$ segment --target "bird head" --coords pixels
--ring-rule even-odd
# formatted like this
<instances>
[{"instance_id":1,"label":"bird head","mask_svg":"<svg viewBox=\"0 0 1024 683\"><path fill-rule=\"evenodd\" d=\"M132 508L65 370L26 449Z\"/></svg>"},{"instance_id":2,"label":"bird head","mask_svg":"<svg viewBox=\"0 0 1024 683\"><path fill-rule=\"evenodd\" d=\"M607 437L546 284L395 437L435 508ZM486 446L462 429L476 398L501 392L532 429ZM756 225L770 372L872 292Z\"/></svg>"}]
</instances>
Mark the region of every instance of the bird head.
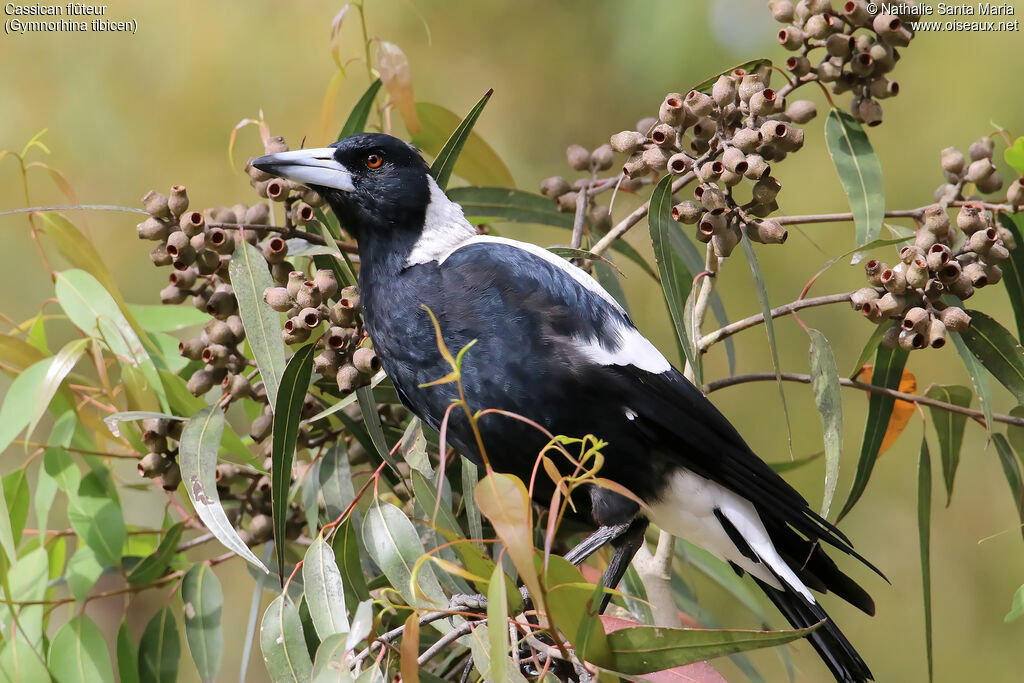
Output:
<instances>
[{"instance_id":1,"label":"bird head","mask_svg":"<svg viewBox=\"0 0 1024 683\"><path fill-rule=\"evenodd\" d=\"M263 156L252 161L253 166L269 174L300 183L319 193L331 207L347 231L362 244L365 239L385 237L390 240L403 237L399 233L416 231L423 226L426 212L431 199L429 167L414 147L390 135L375 133L360 133L323 148L301 149Z\"/></svg>"}]
</instances>

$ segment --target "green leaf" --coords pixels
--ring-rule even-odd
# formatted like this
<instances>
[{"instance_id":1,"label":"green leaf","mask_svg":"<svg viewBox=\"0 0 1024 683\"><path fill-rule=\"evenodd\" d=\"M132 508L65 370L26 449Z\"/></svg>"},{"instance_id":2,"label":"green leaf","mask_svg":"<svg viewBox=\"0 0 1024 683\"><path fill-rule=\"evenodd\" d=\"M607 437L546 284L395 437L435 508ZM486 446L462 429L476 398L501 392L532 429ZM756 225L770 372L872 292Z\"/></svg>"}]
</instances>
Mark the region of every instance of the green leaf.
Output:
<instances>
[{"instance_id":1,"label":"green leaf","mask_svg":"<svg viewBox=\"0 0 1024 683\"><path fill-rule=\"evenodd\" d=\"M400 509L376 498L367 511L363 524L362 535L364 544L369 554L384 573L392 587L398 591L409 605L427 609L444 609L448 602L430 563L419 566L414 586L412 571L418 559L426 552L413 524ZM435 626L445 632L451 629L446 622L434 622Z\"/></svg>"},{"instance_id":2,"label":"green leaf","mask_svg":"<svg viewBox=\"0 0 1024 683\"><path fill-rule=\"evenodd\" d=\"M640 626L621 629L608 634L607 638L615 660L616 672L629 675L642 675L720 656L761 648L778 646L805 637L818 626L803 629L774 631L717 630L707 629L678 629L648 626Z\"/></svg>"},{"instance_id":3,"label":"green leaf","mask_svg":"<svg viewBox=\"0 0 1024 683\"><path fill-rule=\"evenodd\" d=\"M792 432L789 414L781 377L781 367L778 354L778 349L774 327L774 319L771 314L771 307L757 257L751 241L747 235L743 232L741 241L743 245L752 274L764 320L764 326L772 359L781 404L786 422L790 451L792 456Z\"/></svg>"},{"instance_id":4,"label":"green leaf","mask_svg":"<svg viewBox=\"0 0 1024 683\"><path fill-rule=\"evenodd\" d=\"M479 471L476 465L462 455L460 463L463 503L466 513L470 537L477 540L479 546L483 538L482 521L481 513L475 499L475 489L479 479Z\"/></svg>"},{"instance_id":5,"label":"green leaf","mask_svg":"<svg viewBox=\"0 0 1024 683\"><path fill-rule=\"evenodd\" d=\"M19 545L28 516L30 504L30 492L27 480L26 470L21 468L4 476L2 484L3 492L7 505L7 512L15 546Z\"/></svg>"},{"instance_id":6,"label":"green leaf","mask_svg":"<svg viewBox=\"0 0 1024 683\"><path fill-rule=\"evenodd\" d=\"M372 388L363 386L357 389L356 393L363 419L363 424L377 454L397 473L399 470L386 442L380 418L377 409L377 403L374 398Z\"/></svg>"},{"instance_id":7,"label":"green leaf","mask_svg":"<svg viewBox=\"0 0 1024 683\"><path fill-rule=\"evenodd\" d=\"M283 374L278 395L274 404L272 443L272 506L274 525L274 535L279 571L283 573L285 562L285 529L288 513L288 495L291 482L292 466L303 405L312 374L312 359L317 351L315 343L310 343L299 349L289 362Z\"/></svg>"},{"instance_id":8,"label":"green leaf","mask_svg":"<svg viewBox=\"0 0 1024 683\"><path fill-rule=\"evenodd\" d=\"M1024 340L1024 239L1021 234L1024 230L1024 213L1017 213L1011 216L998 212L997 217L1000 225L1011 232L1018 247L1010 252L1010 258L999 265L1003 273L1002 281L1008 295L1015 318L1018 340ZM1024 138L1019 138L1017 142L1023 142Z\"/></svg>"},{"instance_id":9,"label":"green leaf","mask_svg":"<svg viewBox=\"0 0 1024 683\"><path fill-rule=\"evenodd\" d=\"M877 326L863 348L849 376L852 379L856 379L861 373L863 367L875 353L886 331L895 324L895 320L887 320Z\"/></svg>"},{"instance_id":10,"label":"green leaf","mask_svg":"<svg viewBox=\"0 0 1024 683\"><path fill-rule=\"evenodd\" d=\"M931 502L931 464L927 441L923 437L918 464L918 522L922 579L923 600L925 623L925 632L926 654L930 682L933 677L932 622L931 594L930 553Z\"/></svg>"},{"instance_id":11,"label":"green leaf","mask_svg":"<svg viewBox=\"0 0 1024 683\"><path fill-rule=\"evenodd\" d=\"M868 483L893 410L894 398L872 392L869 398L868 414L862 446L854 481L849 495L837 521L845 517L862 495ZM891 350L883 346L878 346L870 384L897 390L909 352L900 349Z\"/></svg>"},{"instance_id":12,"label":"green leaf","mask_svg":"<svg viewBox=\"0 0 1024 683\"><path fill-rule=\"evenodd\" d=\"M238 303L239 315L246 333L246 339L252 351L271 405L276 405L278 391L285 366L285 354L279 314L263 301L263 292L268 288L275 286L264 258L261 252L244 240L239 240L229 264L229 272L232 286Z\"/></svg>"},{"instance_id":13,"label":"green leaf","mask_svg":"<svg viewBox=\"0 0 1024 683\"><path fill-rule=\"evenodd\" d=\"M1024 136L1015 139L1012 145L1008 146L1004 153L1004 159L1009 166L1015 170L1019 174L1024 175Z\"/></svg>"},{"instance_id":14,"label":"green leaf","mask_svg":"<svg viewBox=\"0 0 1024 683\"><path fill-rule=\"evenodd\" d=\"M63 381L81 358L90 341L89 339L81 338L69 341L56 355L37 391L36 401L32 418L26 433L27 437L31 437L39 421L45 413Z\"/></svg>"},{"instance_id":15,"label":"green leaf","mask_svg":"<svg viewBox=\"0 0 1024 683\"><path fill-rule=\"evenodd\" d=\"M11 561L10 566L5 562L2 567L7 573L1 576L5 590L5 598L22 601L40 601L45 597L49 575L49 559L46 547L38 547ZM44 630L43 605L30 605L20 609L18 631L35 647L42 651ZM7 605L0 605L0 615L4 634L11 634L13 626L12 613Z\"/></svg>"},{"instance_id":16,"label":"green leaf","mask_svg":"<svg viewBox=\"0 0 1024 683\"><path fill-rule=\"evenodd\" d=\"M695 351L684 317L684 304L692 288L693 275L686 267L680 255L670 245L670 232L680 229L677 223L671 219L672 194L671 189L672 178L667 174L658 184L652 194L649 205L648 223L655 256L662 283L662 290L670 312L677 338L687 361L694 371L695 382L699 387L702 383L699 370L699 358Z\"/></svg>"},{"instance_id":17,"label":"green leaf","mask_svg":"<svg viewBox=\"0 0 1024 683\"><path fill-rule=\"evenodd\" d=\"M120 506L98 474L94 471L83 478L76 495L69 497L68 513L69 521L77 534L96 554L98 560L105 566L119 566L122 549L126 535L126 530L123 515Z\"/></svg>"},{"instance_id":18,"label":"green leaf","mask_svg":"<svg viewBox=\"0 0 1024 683\"><path fill-rule=\"evenodd\" d=\"M184 530L184 522L179 522L168 528L155 552L145 558L134 567L127 577L128 584L149 584L161 576L174 558Z\"/></svg>"},{"instance_id":19,"label":"green leaf","mask_svg":"<svg viewBox=\"0 0 1024 683\"><path fill-rule=\"evenodd\" d=\"M579 569L561 557L553 555L546 558L538 551L534 556L537 571L541 574L540 580L545 590L545 602L549 616L556 627L572 640L574 646L584 659L602 667L612 666L613 662L604 630L596 616L604 591L585 581Z\"/></svg>"},{"instance_id":20,"label":"green leaf","mask_svg":"<svg viewBox=\"0 0 1024 683\"><path fill-rule=\"evenodd\" d=\"M113 670L104 636L95 623L83 614L73 618L60 629L54 637L49 648L48 668L58 683L83 683L114 682Z\"/></svg>"},{"instance_id":21,"label":"green leaf","mask_svg":"<svg viewBox=\"0 0 1024 683\"><path fill-rule=\"evenodd\" d=\"M335 634L346 633L350 630L346 608L344 585L332 548L328 545L321 534L317 536L305 553L302 570L304 592L310 615L317 634L322 641Z\"/></svg>"},{"instance_id":22,"label":"green leaf","mask_svg":"<svg viewBox=\"0 0 1024 683\"><path fill-rule=\"evenodd\" d=\"M961 447L963 439L966 416L937 408L931 406L930 411L934 428L938 437L943 474L947 495L947 507L951 498L956 470L959 463ZM954 385L933 385L926 394L927 397L963 407L969 406L973 396L970 388Z\"/></svg>"},{"instance_id":23,"label":"green leaf","mask_svg":"<svg viewBox=\"0 0 1024 683\"><path fill-rule=\"evenodd\" d=\"M839 474L843 427L843 418L838 371L833 351L826 337L819 330L811 328L807 330L811 340L810 352L810 365L815 402L821 417L825 452L825 476L823 502L821 509L821 517L827 517L835 492Z\"/></svg>"},{"instance_id":24,"label":"green leaf","mask_svg":"<svg viewBox=\"0 0 1024 683\"><path fill-rule=\"evenodd\" d=\"M993 425L991 391L987 375L984 371L981 364L974 356L960 333L948 332L948 336L954 343L967 371L970 376L984 416L986 429L989 438L991 438Z\"/></svg>"},{"instance_id":25,"label":"green leaf","mask_svg":"<svg viewBox=\"0 0 1024 683\"><path fill-rule=\"evenodd\" d=\"M332 545L338 566L343 578L343 583L346 594L346 604L353 605L370 598L369 592L360 559L359 533L351 515L339 525L332 539Z\"/></svg>"},{"instance_id":26,"label":"green leaf","mask_svg":"<svg viewBox=\"0 0 1024 683\"><path fill-rule=\"evenodd\" d=\"M208 563L195 564L185 575L180 589L184 606L185 630L189 649L201 679L205 682L216 680L221 665L224 643L224 636L221 621L222 617L223 597L220 581Z\"/></svg>"},{"instance_id":27,"label":"green leaf","mask_svg":"<svg viewBox=\"0 0 1024 683\"><path fill-rule=\"evenodd\" d=\"M138 653L126 619L121 622L118 632L116 643L117 672L120 683L139 683L138 664Z\"/></svg>"},{"instance_id":28,"label":"green leaf","mask_svg":"<svg viewBox=\"0 0 1024 683\"><path fill-rule=\"evenodd\" d=\"M825 142L848 199L855 220L857 245L865 244L879 236L885 211L884 188L881 165L862 126L848 114L834 108L828 114L825 124ZM851 263L858 263L863 256L863 252L856 252Z\"/></svg>"},{"instance_id":29,"label":"green leaf","mask_svg":"<svg viewBox=\"0 0 1024 683\"><path fill-rule=\"evenodd\" d=\"M507 657L510 647L508 625L508 605L505 578L501 563L497 563L491 575L487 595L487 622L492 627L488 629L492 664L490 674L491 680L495 683L504 683L506 679L504 661ZM494 666L494 658L499 660L499 666Z\"/></svg>"},{"instance_id":30,"label":"green leaf","mask_svg":"<svg viewBox=\"0 0 1024 683\"><path fill-rule=\"evenodd\" d=\"M263 616L260 631L260 643L267 669L273 683L306 683L312 678L312 663L308 654L297 609L291 599L286 594L278 597L269 605Z\"/></svg>"},{"instance_id":31,"label":"green leaf","mask_svg":"<svg viewBox=\"0 0 1024 683\"><path fill-rule=\"evenodd\" d=\"M761 58L742 63L708 78L693 87L694 90L710 94L713 87L721 75L733 74L736 70L742 70L748 73L753 73L765 67L770 69L772 65L772 60L765 58Z\"/></svg>"},{"instance_id":32,"label":"green leaf","mask_svg":"<svg viewBox=\"0 0 1024 683\"><path fill-rule=\"evenodd\" d=\"M338 519L355 497L355 492L351 477L346 445L343 439L338 439L322 457L318 477L320 493L324 501L328 519L333 520Z\"/></svg>"},{"instance_id":33,"label":"green leaf","mask_svg":"<svg viewBox=\"0 0 1024 683\"><path fill-rule=\"evenodd\" d=\"M92 548L82 543L77 549L68 562L65 574L65 578L73 597L78 601L84 600L104 571L104 566L100 562Z\"/></svg>"},{"instance_id":34,"label":"green leaf","mask_svg":"<svg viewBox=\"0 0 1024 683\"><path fill-rule=\"evenodd\" d=\"M175 619L172 610L168 607L163 607L151 618L142 635L139 648L139 678L145 683L173 683L177 679L181 649L180 639Z\"/></svg>"},{"instance_id":35,"label":"green leaf","mask_svg":"<svg viewBox=\"0 0 1024 683\"><path fill-rule=\"evenodd\" d=\"M0 409L0 452L5 451L18 435L32 420L39 388L56 359L51 356L32 365L14 379L7 391Z\"/></svg>"},{"instance_id":36,"label":"green leaf","mask_svg":"<svg viewBox=\"0 0 1024 683\"><path fill-rule=\"evenodd\" d=\"M354 679L349 670L349 666L345 659L345 655L348 650L346 646L346 634L337 633L324 639L317 651L313 664L312 674L314 683L354 683Z\"/></svg>"},{"instance_id":37,"label":"green leaf","mask_svg":"<svg viewBox=\"0 0 1024 683\"><path fill-rule=\"evenodd\" d=\"M472 186L454 188L447 191L448 198L461 205L467 218L473 222L491 222L495 221L544 225L572 230L574 217L571 213L558 211L556 203L550 199L534 193L502 187L481 187Z\"/></svg>"},{"instance_id":38,"label":"green leaf","mask_svg":"<svg viewBox=\"0 0 1024 683\"><path fill-rule=\"evenodd\" d=\"M27 643L21 632L16 630L12 636L5 639L5 644L0 655L0 678L6 681L19 682L50 681L51 677L46 667L44 658Z\"/></svg>"},{"instance_id":39,"label":"green leaf","mask_svg":"<svg viewBox=\"0 0 1024 683\"><path fill-rule=\"evenodd\" d=\"M1004 622L1008 623L1019 618L1024 615L1024 584L1015 593L1010 610L1004 618Z\"/></svg>"},{"instance_id":40,"label":"green leaf","mask_svg":"<svg viewBox=\"0 0 1024 683\"><path fill-rule=\"evenodd\" d=\"M971 324L961 335L968 348L987 370L1015 396L1018 403L1024 403L1024 349L1006 328L989 316L979 311L969 310L967 312L971 317Z\"/></svg>"},{"instance_id":41,"label":"green leaf","mask_svg":"<svg viewBox=\"0 0 1024 683\"><path fill-rule=\"evenodd\" d=\"M173 332L204 324L210 320L209 315L189 305L172 306L160 304L129 304L128 308L143 329L149 332Z\"/></svg>"},{"instance_id":42,"label":"green leaf","mask_svg":"<svg viewBox=\"0 0 1024 683\"><path fill-rule=\"evenodd\" d=\"M440 106L424 102L416 103L416 110L423 128L412 136L413 143L435 158L430 171L440 187L445 190L453 172L473 184L515 187L514 179L499 155L472 129L494 90L490 89L476 104L462 121L452 112Z\"/></svg>"},{"instance_id":43,"label":"green leaf","mask_svg":"<svg viewBox=\"0 0 1024 683\"><path fill-rule=\"evenodd\" d=\"M219 446L224 427L224 414L218 405L202 408L184 427L180 443L178 460L185 489L198 515L205 525L223 545L265 572L270 572L240 538L228 519L220 501L216 486L215 473Z\"/></svg>"},{"instance_id":44,"label":"green leaf","mask_svg":"<svg viewBox=\"0 0 1024 683\"><path fill-rule=\"evenodd\" d=\"M360 98L350 113L339 133L337 140L340 141L345 138L365 130L367 120L372 110L374 100L382 84L379 78L372 83Z\"/></svg>"},{"instance_id":45,"label":"green leaf","mask_svg":"<svg viewBox=\"0 0 1024 683\"><path fill-rule=\"evenodd\" d=\"M166 395L155 366L137 333L122 312L111 293L93 275L81 270L69 270L56 274L55 292L58 300L70 320L87 336L101 338L118 358L124 368L138 369L145 381L144 389L155 394L161 410L168 412Z\"/></svg>"},{"instance_id":46,"label":"green leaf","mask_svg":"<svg viewBox=\"0 0 1024 683\"><path fill-rule=\"evenodd\" d=\"M1020 460L1013 452L1004 436L997 433L992 438L1011 492L1020 521L1024 524L1024 477ZM1024 536L1024 526L1020 531Z\"/></svg>"}]
</instances>

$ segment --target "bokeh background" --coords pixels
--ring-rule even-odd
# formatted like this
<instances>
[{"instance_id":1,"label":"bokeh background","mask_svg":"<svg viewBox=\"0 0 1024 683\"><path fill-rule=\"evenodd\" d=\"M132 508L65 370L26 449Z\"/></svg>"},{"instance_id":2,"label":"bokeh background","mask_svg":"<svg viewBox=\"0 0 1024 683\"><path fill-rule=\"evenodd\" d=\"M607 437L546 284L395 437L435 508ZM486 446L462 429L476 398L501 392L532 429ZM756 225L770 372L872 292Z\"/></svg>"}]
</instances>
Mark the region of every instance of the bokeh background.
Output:
<instances>
[{"instance_id":1,"label":"bokeh background","mask_svg":"<svg viewBox=\"0 0 1024 683\"><path fill-rule=\"evenodd\" d=\"M19 149L43 127L51 155L36 157L63 171L81 202L135 206L146 189L185 183L195 207L253 200L241 163L261 149L254 127L240 131L232 166L228 160L228 138L235 124L262 111L275 134L321 144L320 112L326 86L337 70L330 53L330 21L344 3L337 0L151 3L114 1L106 17L137 20L138 34L35 34L0 37L0 149ZM535 191L541 178L567 172L563 149L572 142L592 148L656 109L662 97L742 61L766 55L781 63L785 54L774 40L776 26L760 0L638 0L634 2L366 0L368 33L398 44L410 58L416 97L464 113L488 87L496 92L476 128L506 161L520 188ZM1020 681L1024 620L1003 624L1013 593L1024 580L1024 552L1013 501L992 447L979 425L969 423L954 497L946 508L940 477L935 480L932 548L936 679L942 681ZM942 179L937 151L951 144L961 148L998 126L1024 134L1019 75L1024 36L1021 32L919 34L894 72L902 93L884 102L885 123L869 132L885 173L887 209L925 205ZM846 562L876 598L878 615L871 619L826 597L825 604L882 681L925 681L923 616L916 521L916 460L924 422L916 416L895 446L883 455L863 499L842 525L859 550L886 572L892 586ZM773 305L791 301L822 263L854 245L851 224L825 224L793 230L786 246L758 248ZM156 303L166 275L149 265L147 244L137 241L131 214L70 214L100 247L124 291L137 303ZM34 315L53 289L29 238L26 218L0 216L0 311L17 322ZM779 204L790 214L846 210L846 201L823 144L821 116L807 126L806 147L773 169L784 185ZM765 460L790 459L786 425L775 384L764 383L723 390L712 397ZM225 589L226 652L222 679L236 679L252 582L239 562L217 568ZM809 310L803 319L830 337L842 371L849 371L873 327L843 306ZM654 283L627 263L625 287L639 325L665 353L675 353L670 323ZM808 386L786 385L794 454L799 457L822 449L820 424ZM732 320L760 311L749 270L740 250L726 263L719 285ZM932 383L970 384L954 348L913 353L908 364L922 390ZM851 483L866 413L867 397L844 388L845 439L838 501ZM782 319L776 324L783 370L806 373L808 340L794 320ZM694 576L700 599L723 625L757 627L751 616L718 589ZM756 327L737 336L738 372L767 370L772 366L764 332ZM339 90L328 130L335 131L368 83L365 66L354 62ZM8 159L0 163L0 210L26 206L17 165ZM822 295L862 286L861 269L839 264L812 291ZM1002 287L990 287L969 302L1012 327L1012 316ZM797 681L822 680L826 673L806 643L791 647ZM816 505L822 490L821 461L786 475ZM44 172L30 174L31 204L66 203ZM343 25L339 45L342 59L363 54L356 13ZM567 241L567 235L539 228L506 227L502 233L548 245ZM161 515L164 499L156 493L134 497L127 513ZM129 608L140 630L163 595L140 595ZM120 618L123 603L90 603L89 616L111 626ZM785 672L776 654L752 655L768 680L784 680ZM722 347L707 357L707 378L728 374ZM643 223L627 239L645 254L652 253ZM1014 407L1013 398L993 381L1000 413ZM249 679L263 680L262 665L254 654ZM617 201L616 218L634 208L629 197ZM826 110L822 94L808 87L801 92ZM715 662L729 678L742 679L731 663ZM1017 2L1010 20L1024 18L1024 3ZM928 427L937 475L937 444ZM183 661L183 680L196 673Z\"/></svg>"}]
</instances>

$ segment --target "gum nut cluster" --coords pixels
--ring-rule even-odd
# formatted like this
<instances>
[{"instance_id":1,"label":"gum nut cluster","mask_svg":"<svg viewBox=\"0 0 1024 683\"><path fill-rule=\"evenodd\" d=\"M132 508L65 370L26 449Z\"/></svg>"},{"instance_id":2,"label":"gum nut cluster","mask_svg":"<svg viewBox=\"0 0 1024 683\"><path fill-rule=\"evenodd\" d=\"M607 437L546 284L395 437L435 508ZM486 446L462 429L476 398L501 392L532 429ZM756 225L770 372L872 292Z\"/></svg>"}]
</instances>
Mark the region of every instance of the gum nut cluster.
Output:
<instances>
[{"instance_id":1,"label":"gum nut cluster","mask_svg":"<svg viewBox=\"0 0 1024 683\"><path fill-rule=\"evenodd\" d=\"M973 184L979 194L989 195L1000 192L1004 186L1004 180L997 171L993 158L995 144L991 137L985 136L975 141L969 146L967 158L956 147L947 147L941 151L940 160L946 182L936 189L935 201L948 203L963 198L965 185ZM1006 193L1007 204L1018 207L1024 205L1024 179L1018 177L1010 183Z\"/></svg>"},{"instance_id":2,"label":"gum nut cluster","mask_svg":"<svg viewBox=\"0 0 1024 683\"><path fill-rule=\"evenodd\" d=\"M855 0L834 4L829 0L770 0L769 7L775 19L787 25L776 34L782 47L797 53L786 60L786 69L802 80L814 80L831 85L832 93L852 92L854 96L850 105L851 114L859 121L871 127L882 122L882 107L879 101L899 94L899 85L888 76L900 58L899 48L907 47L913 38L912 24L920 15L913 1L887 4ZM885 7L895 8L903 13L899 16L881 13Z\"/></svg>"},{"instance_id":3,"label":"gum nut cluster","mask_svg":"<svg viewBox=\"0 0 1024 683\"><path fill-rule=\"evenodd\" d=\"M945 207L939 204L928 207L923 214L923 222L917 231L914 245L903 246L899 252L900 262L892 266L875 259L865 262L865 272L870 286L854 292L851 298L852 306L877 325L893 318L898 323L885 332L882 342L890 348L913 350L927 347L940 348L945 345L947 331L962 332L970 325L970 318L961 307L945 305L940 299L946 293L966 301L976 289L997 283L1003 275L999 265L1010 257L1009 251L1016 247L1013 235L1005 228L996 226L992 214L979 203L966 202L959 208L953 225Z\"/></svg>"},{"instance_id":4,"label":"gum nut cluster","mask_svg":"<svg viewBox=\"0 0 1024 683\"><path fill-rule=\"evenodd\" d=\"M667 172L684 180L697 180L692 200L683 201L672 208L672 218L682 223L695 225L697 240L711 244L718 257L728 256L739 242L742 230L754 241L769 244L782 244L789 235L779 222L766 218L778 208L776 198L782 186L772 175L770 163L780 161L803 146L804 131L796 125L808 122L817 114L814 104L806 100L795 101L787 106L783 98L768 86L769 70L748 73L741 68L719 77L708 92L668 93L660 106L658 118L639 121L636 129L619 132L611 137L612 150L629 156L623 166L623 173L629 178L652 172ZM749 189L750 199L740 205L734 196L742 182Z\"/></svg>"},{"instance_id":5,"label":"gum nut cluster","mask_svg":"<svg viewBox=\"0 0 1024 683\"><path fill-rule=\"evenodd\" d=\"M566 148L566 158L569 166L573 171L587 173L586 177L580 178L572 182L562 176L555 176L544 179L540 185L540 194L556 201L557 210L570 213L575 212L580 192L593 183L600 172L606 171L612 168L615 162L614 153L610 145L604 144L590 151L577 143ZM585 208L589 219L588 224L601 233L611 227L611 215L608 207L595 202L592 196L588 196L588 202ZM635 191L648 181L626 179L618 186L625 191Z\"/></svg>"}]
</instances>

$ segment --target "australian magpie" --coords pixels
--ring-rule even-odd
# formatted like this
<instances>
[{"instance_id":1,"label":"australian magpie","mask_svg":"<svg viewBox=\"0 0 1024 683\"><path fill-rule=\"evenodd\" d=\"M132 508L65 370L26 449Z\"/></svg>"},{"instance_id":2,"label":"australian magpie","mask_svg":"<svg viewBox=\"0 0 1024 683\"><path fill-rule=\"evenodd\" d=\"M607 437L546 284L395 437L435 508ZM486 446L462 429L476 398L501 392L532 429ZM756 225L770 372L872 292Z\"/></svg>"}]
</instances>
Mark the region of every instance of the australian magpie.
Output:
<instances>
[{"instance_id":1,"label":"australian magpie","mask_svg":"<svg viewBox=\"0 0 1024 683\"><path fill-rule=\"evenodd\" d=\"M467 401L473 409L496 408L526 416L554 434L580 437L591 433L607 442L601 475L627 487L648 505L647 509L606 488L591 486L576 507L599 529L567 557L577 563L609 540L616 549L604 585L616 586L640 544L649 521L716 554L741 574L748 573L795 628L825 622L808 638L838 681L870 681L868 666L810 592L833 592L869 614L875 612L872 598L825 554L823 543L861 560L844 534L810 509L806 500L754 454L728 420L638 331L623 308L587 273L541 247L501 237L481 235L439 187L417 149L389 135L366 133L348 137L329 147L272 154L255 159L253 165L265 172L304 184L321 194L359 245L359 282L366 326L382 364L406 407L437 430L458 390L453 384L429 384L451 372L439 350L427 308L435 314L447 346L455 352L476 341L463 358L462 381ZM480 420L484 450L493 468L528 480L547 437L522 421L490 413ZM453 410L447 428L448 439L462 453L479 464L482 456L465 416ZM537 500L547 503L553 491L550 485L536 488Z\"/></svg>"}]
</instances>

